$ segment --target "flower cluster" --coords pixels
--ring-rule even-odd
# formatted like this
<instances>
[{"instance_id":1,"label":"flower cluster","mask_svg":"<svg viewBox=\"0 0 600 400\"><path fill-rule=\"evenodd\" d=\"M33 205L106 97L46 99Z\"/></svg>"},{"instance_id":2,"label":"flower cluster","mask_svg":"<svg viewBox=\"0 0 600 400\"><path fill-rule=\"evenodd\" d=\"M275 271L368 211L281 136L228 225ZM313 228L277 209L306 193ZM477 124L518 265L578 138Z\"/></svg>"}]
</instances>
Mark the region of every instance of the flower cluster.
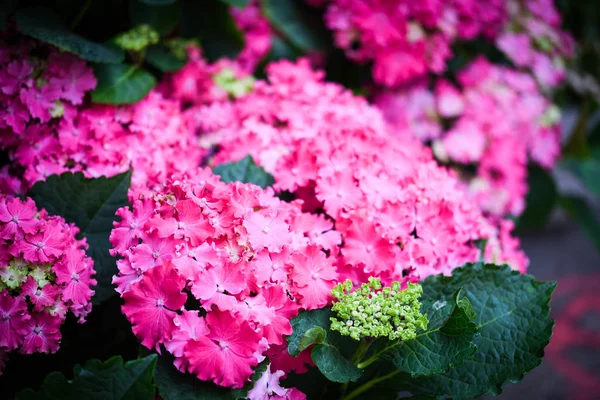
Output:
<instances>
[{"instance_id":1,"label":"flower cluster","mask_svg":"<svg viewBox=\"0 0 600 400\"><path fill-rule=\"evenodd\" d=\"M60 328L70 310L83 323L87 314L91 311L91 298L94 292L91 287L97 283L92 277L95 273L92 259L86 256L85 250L87 246L85 240L74 239L79 230L73 225L67 224L62 218L48 215L45 210L38 210L33 200L29 199L22 201L17 198L0 197L0 355L19 349L23 354L30 354L35 352L52 353L58 350L61 337Z\"/></svg>"},{"instance_id":2,"label":"flower cluster","mask_svg":"<svg viewBox=\"0 0 600 400\"><path fill-rule=\"evenodd\" d=\"M53 118L72 112L73 107L82 104L84 93L96 87L96 80L91 70L85 62L68 53L62 53L33 41L21 38L14 38L6 34L0 33L0 130L9 129L18 135L23 135L30 123L47 123Z\"/></svg>"},{"instance_id":3,"label":"flower cluster","mask_svg":"<svg viewBox=\"0 0 600 400\"><path fill-rule=\"evenodd\" d=\"M454 268L479 259L480 252L475 243L479 239L488 239L487 255L493 254L496 261L506 262L523 271L527 264L526 258L506 235L501 235L498 228L484 218L478 206L468 195L452 171L438 167L430 151L413 138L406 136L393 136L379 111L337 84L322 82L323 73L311 70L306 59L296 63L285 61L271 64L266 70L270 81L257 81L252 92L234 101L228 118L217 128L220 150L215 157L215 163L240 160L248 154L275 177L275 188L279 191L288 191L304 201L303 210L324 213L335 222L335 230L342 238L339 271L355 282L365 282L369 276L378 276L386 285L393 281L417 281L431 274L448 273Z\"/></svg>"},{"instance_id":4,"label":"flower cluster","mask_svg":"<svg viewBox=\"0 0 600 400\"><path fill-rule=\"evenodd\" d=\"M484 211L500 217L507 214L520 215L524 209L527 190L527 163L529 158L546 168L552 167L560 153L560 113L557 107L541 94L535 80L527 74L491 64L483 58L478 58L457 76L461 90L444 80L438 82L433 92L421 85L400 91L382 93L374 100L399 135L415 136L425 142L431 142L435 154L440 161L454 163ZM467 167L476 164L475 176L467 172ZM450 126L446 131L442 126Z\"/></svg>"},{"instance_id":5,"label":"flower cluster","mask_svg":"<svg viewBox=\"0 0 600 400\"><path fill-rule=\"evenodd\" d=\"M500 35L496 38L496 44L516 66L530 70L542 86L551 88L556 86L565 78L565 60L572 57L574 52L574 40L567 32L561 30L561 17L554 5L554 0L506 0L509 14L509 21Z\"/></svg>"},{"instance_id":6,"label":"flower cluster","mask_svg":"<svg viewBox=\"0 0 600 400\"><path fill-rule=\"evenodd\" d=\"M441 73L446 70L446 62L452 56L451 46L454 41L473 39L481 35L491 38L495 37L502 29L506 19L505 0L490 0L486 1L468 0L428 1L420 0L330 0L325 16L326 25L334 31L335 44L345 50L348 57L358 62L373 61L373 77L376 82L390 87L405 83L415 78L425 76L428 72Z\"/></svg>"},{"instance_id":7,"label":"flower cluster","mask_svg":"<svg viewBox=\"0 0 600 400\"><path fill-rule=\"evenodd\" d=\"M159 33L150 26L151 25L143 24L137 26L126 32L119 34L114 40L115 44L123 49L133 51L140 51L151 45L158 43L160 37Z\"/></svg>"},{"instance_id":8,"label":"flower cluster","mask_svg":"<svg viewBox=\"0 0 600 400\"><path fill-rule=\"evenodd\" d=\"M417 329L426 329L428 322L427 317L420 313L422 287L417 284L408 283L407 287L402 291L400 282L393 282L391 286L383 288L379 279L370 277L368 283L364 283L354 291L352 282L348 280L335 286L331 293L337 300L333 302L332 309L338 317L331 317L331 329L338 331L343 335L349 336L356 340L366 337L387 337L391 340L409 340L415 338Z\"/></svg>"},{"instance_id":9,"label":"flower cluster","mask_svg":"<svg viewBox=\"0 0 600 400\"><path fill-rule=\"evenodd\" d=\"M329 257L322 249L330 249L339 243L339 236L332 232L333 224L322 216L302 213L298 202L286 203L273 196L273 191L242 183L224 184L208 170L191 171L192 178L174 176L161 190L135 200L132 211L124 207L117 212L120 218L110 236L114 254L123 257L117 262L119 273L113 280L124 300L123 311L133 325L133 331L145 347L159 349L161 344L175 356L175 365L182 371L189 371L202 380L210 380L222 386L242 387L252 373L252 369L268 355L277 370L303 369L305 359L289 360L277 354L285 350L284 336L292 333L290 321L300 309L320 308L328 304L330 290L338 280L334 257Z\"/></svg>"},{"instance_id":10,"label":"flower cluster","mask_svg":"<svg viewBox=\"0 0 600 400\"><path fill-rule=\"evenodd\" d=\"M230 11L236 24L244 34L245 46L241 53L238 56L236 60L242 70L250 73L254 71L259 62L267 55L271 48L271 38L272 32L268 20L262 15L259 0L252 0L242 9L231 7Z\"/></svg>"},{"instance_id":11,"label":"flower cluster","mask_svg":"<svg viewBox=\"0 0 600 400\"><path fill-rule=\"evenodd\" d=\"M19 39L15 45L0 44L0 57L5 57L7 64L5 68L0 68L0 89L8 95L0 97L8 113L2 117L5 125L0 130L0 149L8 150L13 168L0 171L0 187L7 192L22 193L34 183L53 174L82 171L87 177L111 176L133 168L132 186L140 189L151 188L162 183L171 173L197 168L205 153L198 147L194 128L196 117L192 112L186 113L180 99L170 98L157 90L151 91L143 100L128 106L91 105L82 104L84 93L96 84L90 68L85 63L68 54L58 53L51 49L47 64L29 54L32 46L28 41ZM59 94L60 101L44 97L45 90ZM219 95L227 96L227 91L219 88ZM212 87L218 88L212 81Z\"/></svg>"}]
</instances>

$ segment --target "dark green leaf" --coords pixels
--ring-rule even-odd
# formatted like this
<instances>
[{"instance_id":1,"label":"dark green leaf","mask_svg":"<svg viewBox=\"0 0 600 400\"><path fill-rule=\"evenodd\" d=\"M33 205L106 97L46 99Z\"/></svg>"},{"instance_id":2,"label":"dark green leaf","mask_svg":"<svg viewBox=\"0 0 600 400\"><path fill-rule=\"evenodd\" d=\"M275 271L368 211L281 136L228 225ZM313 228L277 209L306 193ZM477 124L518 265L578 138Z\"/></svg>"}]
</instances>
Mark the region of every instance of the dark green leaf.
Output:
<instances>
[{"instance_id":1,"label":"dark green leaf","mask_svg":"<svg viewBox=\"0 0 600 400\"><path fill-rule=\"evenodd\" d=\"M598 250L600 252L600 224L596 214L594 211L583 198L574 196L561 196L559 199L559 204L565 211L565 212L577 222L582 230L589 236Z\"/></svg>"},{"instance_id":2,"label":"dark green leaf","mask_svg":"<svg viewBox=\"0 0 600 400\"><path fill-rule=\"evenodd\" d=\"M172 4L176 2L178 0L138 0L142 3L149 5L154 5L159 6Z\"/></svg>"},{"instance_id":3,"label":"dark green leaf","mask_svg":"<svg viewBox=\"0 0 600 400\"><path fill-rule=\"evenodd\" d=\"M299 355L304 350L310 346L310 345L323 342L323 338L316 335L314 336L315 328L319 328L326 334L326 330L330 325L330 318L332 315L331 309L327 308L320 309L302 312L295 318L291 320L292 329L292 333L288 338L288 350L289 354L295 357Z\"/></svg>"},{"instance_id":4,"label":"dark green leaf","mask_svg":"<svg viewBox=\"0 0 600 400\"><path fill-rule=\"evenodd\" d=\"M232 162L215 166L212 171L221 177L221 180L226 183L238 181L245 183L252 183L259 186L263 189L274 184L274 178L261 167L254 162L251 156L247 156L238 162Z\"/></svg>"},{"instance_id":5,"label":"dark green leaf","mask_svg":"<svg viewBox=\"0 0 600 400\"><path fill-rule=\"evenodd\" d=\"M540 365L544 354L544 349L550 339L554 323L549 317L549 302L556 283L552 282L537 282L532 277L512 270L507 266L471 264L454 270L451 277L437 275L427 278L423 283L423 298L447 297L462 287L462 292L471 302L476 315L475 322L481 337L477 350L472 358L442 374L429 377L411 377L407 375L398 376L395 383L400 387L414 394L436 395L447 395L456 400L475 398L488 393L495 394L500 393L505 382L519 382L525 373Z\"/></svg>"},{"instance_id":6,"label":"dark green leaf","mask_svg":"<svg viewBox=\"0 0 600 400\"><path fill-rule=\"evenodd\" d=\"M319 369L321 373L331 381L341 383L345 383L351 381L356 381L361 375L360 369L353 363L342 355L337 347L327 344L319 344L314 347L311 353L312 359L315 364Z\"/></svg>"},{"instance_id":7,"label":"dark green leaf","mask_svg":"<svg viewBox=\"0 0 600 400\"><path fill-rule=\"evenodd\" d=\"M162 36L166 35L172 31L179 22L180 14L180 4L176 1L169 3L151 5L145 4L139 0L130 0L129 5L129 10L131 21L135 25L147 24L151 26Z\"/></svg>"},{"instance_id":8,"label":"dark green leaf","mask_svg":"<svg viewBox=\"0 0 600 400\"><path fill-rule=\"evenodd\" d=\"M93 67L98 83L96 89L91 93L92 101L96 103L109 104L131 104L137 102L147 95L152 88L156 85L156 80L153 75L137 66L124 64L95 64Z\"/></svg>"},{"instance_id":9,"label":"dark green leaf","mask_svg":"<svg viewBox=\"0 0 600 400\"><path fill-rule=\"evenodd\" d=\"M97 43L92 42L68 30L59 16L48 8L35 7L19 10L16 14L16 24L20 31L27 35L44 42L52 44L62 50L71 52L86 60L101 63L120 63L124 58L124 53L119 49Z\"/></svg>"},{"instance_id":10,"label":"dark green leaf","mask_svg":"<svg viewBox=\"0 0 600 400\"><path fill-rule=\"evenodd\" d=\"M319 23L322 20L313 14L311 8L301 2L293 0L263 0L262 5L263 13L269 20L274 27L284 34L289 41L299 48L306 51L313 50L325 50L327 46L327 38L329 37L323 25Z\"/></svg>"},{"instance_id":11,"label":"dark green leaf","mask_svg":"<svg viewBox=\"0 0 600 400\"><path fill-rule=\"evenodd\" d=\"M563 161L562 166L569 170L571 172L577 177L578 177L588 190L598 196L600 196L600 158L590 157L582 159L567 159Z\"/></svg>"},{"instance_id":12,"label":"dark green leaf","mask_svg":"<svg viewBox=\"0 0 600 400\"><path fill-rule=\"evenodd\" d=\"M330 318L332 314L329 308L314 310L301 312L298 316L291 321L293 331L292 335L288 338L288 350L291 355L296 356L311 345L315 345L312 350L311 355L313 361L323 375L332 382L344 383L357 380L361 375L361 370L347 358L343 355L341 350L344 339L336 332L330 330Z\"/></svg>"},{"instance_id":13,"label":"dark green leaf","mask_svg":"<svg viewBox=\"0 0 600 400\"><path fill-rule=\"evenodd\" d=\"M590 149L586 141L587 131L587 126L590 115L591 108L589 100L585 100L585 101L579 115L579 119L572 132L568 142L565 146L562 153L564 157L584 158L590 156Z\"/></svg>"},{"instance_id":14,"label":"dark green leaf","mask_svg":"<svg viewBox=\"0 0 600 400\"><path fill-rule=\"evenodd\" d=\"M536 165L530 164L528 167L528 182L529 190L526 197L526 208L523 214L519 217L517 227L524 229L534 229L543 227L547 222L553 210L557 200L557 189L553 178L548 171Z\"/></svg>"},{"instance_id":15,"label":"dark green leaf","mask_svg":"<svg viewBox=\"0 0 600 400\"><path fill-rule=\"evenodd\" d=\"M0 30L6 30L6 26L7 20L17 6L17 0L3 0L0 4Z\"/></svg>"},{"instance_id":16,"label":"dark green leaf","mask_svg":"<svg viewBox=\"0 0 600 400\"><path fill-rule=\"evenodd\" d=\"M235 58L244 47L244 39L242 34L233 20L229 12L229 7L225 3L218 1L210 1L182 0L182 9L181 36L188 38L195 38L200 40L204 56L211 62L223 57Z\"/></svg>"},{"instance_id":17,"label":"dark green leaf","mask_svg":"<svg viewBox=\"0 0 600 400\"><path fill-rule=\"evenodd\" d=\"M124 363L121 357L114 357L103 363L97 359L88 360L83 366L77 365L74 369L74 376L72 380L67 380L63 374L56 372L49 374L46 378L39 392L28 389L17 394L17 400L32 400L36 399L45 400L55 399L59 400L142 400L146 399L153 400L155 396L155 387L153 383L153 378L157 355L150 355L146 357Z\"/></svg>"},{"instance_id":18,"label":"dark green leaf","mask_svg":"<svg viewBox=\"0 0 600 400\"><path fill-rule=\"evenodd\" d=\"M74 223L80 230L80 236L85 237L89 246L88 254L94 259L95 277L98 282L93 300L97 304L116 294L111 283L113 274L117 273L115 259L107 252L111 247L109 236L116 218L115 213L118 208L128 205L127 192L129 188L131 177L131 171L108 178L89 179L84 177L82 173L55 175L50 176L46 181L36 183L28 194L36 203L39 207L44 208L52 215L60 215L68 222Z\"/></svg>"},{"instance_id":19,"label":"dark green leaf","mask_svg":"<svg viewBox=\"0 0 600 400\"><path fill-rule=\"evenodd\" d=\"M169 49L162 45L154 45L146 48L146 53L145 60L150 64L156 68L163 72L174 72L179 70L185 65L186 61L185 59L181 59L175 56Z\"/></svg>"},{"instance_id":20,"label":"dark green leaf","mask_svg":"<svg viewBox=\"0 0 600 400\"><path fill-rule=\"evenodd\" d=\"M254 370L254 374L250 377L250 381L243 389L230 389L219 386L211 382L203 381L192 375L182 373L175 368L173 364L173 357L169 354L165 354L158 357L158 361L155 374L155 379L159 394L165 400L234 400L246 398L247 392L262 375L267 369L269 362L266 360L258 365Z\"/></svg>"},{"instance_id":21,"label":"dark green leaf","mask_svg":"<svg viewBox=\"0 0 600 400\"><path fill-rule=\"evenodd\" d=\"M249 4L250 0L220 0L223 2L231 6L239 8L243 8L247 6Z\"/></svg>"},{"instance_id":22,"label":"dark green leaf","mask_svg":"<svg viewBox=\"0 0 600 400\"><path fill-rule=\"evenodd\" d=\"M421 311L428 316L429 322L427 330L419 333L415 339L404 341L395 342L389 345L380 352L389 357L397 368L414 376L439 374L459 365L474 354L479 337L474 322L475 314L468 298L464 297L460 298L460 290L451 297L427 297L423 302Z\"/></svg>"}]
</instances>

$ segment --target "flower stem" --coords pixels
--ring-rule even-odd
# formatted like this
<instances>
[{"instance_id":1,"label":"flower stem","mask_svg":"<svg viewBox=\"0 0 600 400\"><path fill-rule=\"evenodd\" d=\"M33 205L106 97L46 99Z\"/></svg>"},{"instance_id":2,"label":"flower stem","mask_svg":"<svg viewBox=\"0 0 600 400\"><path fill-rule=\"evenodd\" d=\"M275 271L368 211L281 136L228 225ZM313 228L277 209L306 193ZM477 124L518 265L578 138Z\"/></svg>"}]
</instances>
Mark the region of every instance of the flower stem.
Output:
<instances>
[{"instance_id":1,"label":"flower stem","mask_svg":"<svg viewBox=\"0 0 600 400\"><path fill-rule=\"evenodd\" d=\"M388 374L371 380L360 386L351 392L346 396L343 397L343 400L349 400L353 399L362 393L370 389L377 384L381 382L391 378L400 372L398 369Z\"/></svg>"},{"instance_id":2,"label":"flower stem","mask_svg":"<svg viewBox=\"0 0 600 400\"><path fill-rule=\"evenodd\" d=\"M84 4L71 23L70 28L72 30L80 23L83 17L91 5L92 4L92 0L87 0Z\"/></svg>"}]
</instances>

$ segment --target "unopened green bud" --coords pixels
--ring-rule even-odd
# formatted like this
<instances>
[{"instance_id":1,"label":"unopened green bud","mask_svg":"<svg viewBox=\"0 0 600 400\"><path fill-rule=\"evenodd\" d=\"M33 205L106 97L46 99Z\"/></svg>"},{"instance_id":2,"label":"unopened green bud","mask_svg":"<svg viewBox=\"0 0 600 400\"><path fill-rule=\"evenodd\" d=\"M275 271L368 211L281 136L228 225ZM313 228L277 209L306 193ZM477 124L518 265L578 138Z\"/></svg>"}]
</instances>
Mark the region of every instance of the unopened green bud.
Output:
<instances>
[{"instance_id":1,"label":"unopened green bud","mask_svg":"<svg viewBox=\"0 0 600 400\"><path fill-rule=\"evenodd\" d=\"M336 313L336 317L331 318L331 329L359 341L361 337L387 337L391 340L409 340L415 337L417 329L426 329L428 319L420 313L420 297L422 293L422 286L409 283L406 289L402 290L399 282L393 282L391 287L383 288L379 279L370 277L368 283L362 284L360 288L352 292L352 284L348 280L335 286L330 293L338 300L333 303L332 310Z\"/></svg>"},{"instance_id":2,"label":"unopened green bud","mask_svg":"<svg viewBox=\"0 0 600 400\"><path fill-rule=\"evenodd\" d=\"M119 34L115 39L115 43L124 50L140 51L153 44L158 43L160 37L157 31L153 29L150 25L143 24L137 26L126 32Z\"/></svg>"}]
</instances>

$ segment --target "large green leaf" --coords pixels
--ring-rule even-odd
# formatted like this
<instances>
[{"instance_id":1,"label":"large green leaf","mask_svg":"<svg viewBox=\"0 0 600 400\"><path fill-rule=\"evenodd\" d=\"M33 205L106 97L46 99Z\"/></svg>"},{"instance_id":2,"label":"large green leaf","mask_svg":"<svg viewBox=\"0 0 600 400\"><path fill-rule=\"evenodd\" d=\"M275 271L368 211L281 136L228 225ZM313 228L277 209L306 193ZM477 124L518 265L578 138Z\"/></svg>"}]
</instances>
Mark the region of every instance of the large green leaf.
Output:
<instances>
[{"instance_id":1,"label":"large green leaf","mask_svg":"<svg viewBox=\"0 0 600 400\"><path fill-rule=\"evenodd\" d=\"M137 102L147 95L156 84L155 76L135 65L119 64L95 64L93 67L98 82L96 89L91 93L92 101L96 103L109 104L131 104Z\"/></svg>"},{"instance_id":2,"label":"large green leaf","mask_svg":"<svg viewBox=\"0 0 600 400\"><path fill-rule=\"evenodd\" d=\"M426 330L417 334L415 339L405 341L393 342L381 351L385 357L389 357L398 369L414 376L439 374L457 366L465 360L471 358L475 351L480 337L473 321L476 316L468 298L460 296L461 290L451 297L439 296L425 298L420 311L428 316L429 323Z\"/></svg>"},{"instance_id":3,"label":"large green leaf","mask_svg":"<svg viewBox=\"0 0 600 400\"><path fill-rule=\"evenodd\" d=\"M411 377L407 375L398 376L395 384L411 393L438 396L449 396L456 400L474 398L488 393L495 394L500 393L505 382L519 382L525 373L540 365L544 354L544 349L551 337L554 323L549 317L549 302L556 283L552 282L537 282L532 277L512 270L507 266L471 264L454 270L451 277L439 276L430 277L423 282L423 298L447 297L462 287L462 292L471 302L476 316L475 323L481 337L477 350L472 358L442 374L429 377Z\"/></svg>"},{"instance_id":4,"label":"large green leaf","mask_svg":"<svg viewBox=\"0 0 600 400\"><path fill-rule=\"evenodd\" d=\"M595 212L588 204L584 198L575 196L561 196L559 199L559 204L569 216L573 218L579 225L580 229L586 233L600 252L600 223Z\"/></svg>"},{"instance_id":5,"label":"large green leaf","mask_svg":"<svg viewBox=\"0 0 600 400\"><path fill-rule=\"evenodd\" d=\"M6 28L7 20L12 13L15 9L17 5L17 0L3 0L0 4L0 30L6 30Z\"/></svg>"},{"instance_id":6,"label":"large green leaf","mask_svg":"<svg viewBox=\"0 0 600 400\"><path fill-rule=\"evenodd\" d=\"M115 213L117 209L128 204L127 193L130 185L131 171L108 178L103 177L94 179L85 178L82 173L55 175L50 176L43 182L36 183L28 194L40 208L45 208L50 214L62 216L68 222L74 223L80 230L79 236L86 238L89 245L88 254L94 259L95 277L98 282L93 300L97 304L115 294L111 281L113 275L117 272L115 260L108 252L110 248L109 236L116 218Z\"/></svg>"},{"instance_id":7,"label":"large green leaf","mask_svg":"<svg viewBox=\"0 0 600 400\"><path fill-rule=\"evenodd\" d=\"M223 2L231 6L238 8L243 8L247 6L249 4L250 0L220 0Z\"/></svg>"},{"instance_id":8,"label":"large green leaf","mask_svg":"<svg viewBox=\"0 0 600 400\"><path fill-rule=\"evenodd\" d=\"M120 63L124 58L124 54L120 49L111 47L101 44L92 42L68 30L60 17L48 8L34 7L20 10L16 13L16 24L20 31L25 34L39 40L53 45L64 51L71 52L86 60L101 63Z\"/></svg>"},{"instance_id":9,"label":"large green leaf","mask_svg":"<svg viewBox=\"0 0 600 400\"><path fill-rule=\"evenodd\" d=\"M588 190L598 196L600 196L600 158L592 157L588 157L583 159L567 159L562 162L562 166L574 174L585 186Z\"/></svg>"},{"instance_id":10,"label":"large green leaf","mask_svg":"<svg viewBox=\"0 0 600 400\"><path fill-rule=\"evenodd\" d=\"M156 68L163 72L173 72L177 71L182 68L185 64L187 60L179 58L172 53L169 49L162 45L159 44L151 46L146 49L146 53L145 60L150 64Z\"/></svg>"},{"instance_id":11,"label":"large green leaf","mask_svg":"<svg viewBox=\"0 0 600 400\"><path fill-rule=\"evenodd\" d=\"M176 0L170 3L149 5L139 0L129 0L129 11L131 22L135 25L147 24L151 26L160 34L164 36L171 32L175 28L179 21L180 15L180 5Z\"/></svg>"},{"instance_id":12,"label":"large green leaf","mask_svg":"<svg viewBox=\"0 0 600 400\"><path fill-rule=\"evenodd\" d=\"M138 0L142 3L149 5L157 5L159 6L172 4L176 2L178 0Z\"/></svg>"},{"instance_id":13,"label":"large green leaf","mask_svg":"<svg viewBox=\"0 0 600 400\"><path fill-rule=\"evenodd\" d=\"M517 227L525 229L534 229L543 227L547 222L556 204L557 198L557 190L556 185L552 176L548 171L536 165L530 164L528 167L528 183L529 189L526 198L526 208L523 214L519 217Z\"/></svg>"},{"instance_id":14,"label":"large green leaf","mask_svg":"<svg viewBox=\"0 0 600 400\"><path fill-rule=\"evenodd\" d=\"M342 354L343 340L352 341L351 339L342 337L336 332L330 330L330 318L333 312L328 308L314 310L301 312L298 316L291 321L293 330L292 334L288 339L288 351L292 356L296 356L302 351L314 344L311 354L312 359L323 375L333 382L344 383L357 380L361 375L360 369Z\"/></svg>"},{"instance_id":15,"label":"large green leaf","mask_svg":"<svg viewBox=\"0 0 600 400\"><path fill-rule=\"evenodd\" d=\"M238 181L246 183L252 183L263 188L263 189L274 184L274 178L261 167L256 164L250 155L237 162L232 162L215 166L213 170L215 174L220 176L221 180L226 183Z\"/></svg>"},{"instance_id":16,"label":"large green leaf","mask_svg":"<svg viewBox=\"0 0 600 400\"><path fill-rule=\"evenodd\" d=\"M149 356L123 363L123 359L119 356L111 358L104 363L95 359L89 360L82 366L77 364L74 369L74 376L72 380L67 380L63 374L58 372L53 372L46 377L42 386L38 392L27 389L17 394L16 400L60 400L142 400L146 399L151 400L155 399L155 387L153 381L154 370L156 365L157 355L149 355Z\"/></svg>"},{"instance_id":17,"label":"large green leaf","mask_svg":"<svg viewBox=\"0 0 600 400\"><path fill-rule=\"evenodd\" d=\"M155 374L155 379L159 395L166 400L237 400L240 396L240 392L218 386L214 383L203 381L192 375L182 373L175 368L173 364L173 358L167 355L159 356Z\"/></svg>"},{"instance_id":18,"label":"large green leaf","mask_svg":"<svg viewBox=\"0 0 600 400\"><path fill-rule=\"evenodd\" d=\"M268 367L269 362L266 360L259 364L254 370L249 382L241 389L230 389L219 386L211 382L203 381L190 374L185 374L177 370L173 364L174 357L167 353L158 357L158 361L155 373L155 379L159 394L165 400L234 400L246 398L247 392L262 375Z\"/></svg>"},{"instance_id":19,"label":"large green leaf","mask_svg":"<svg viewBox=\"0 0 600 400\"><path fill-rule=\"evenodd\" d=\"M299 48L306 51L313 50L325 50L327 46L328 33L320 22L320 18L313 14L313 10L304 3L294 0L262 0L262 8L264 14L275 28L284 34L289 41Z\"/></svg>"},{"instance_id":20,"label":"large green leaf","mask_svg":"<svg viewBox=\"0 0 600 400\"><path fill-rule=\"evenodd\" d=\"M210 1L182 0L182 9L181 36L188 38L195 38L200 40L204 56L209 60L214 61L222 57L235 58L244 47L244 39L242 34L233 20L230 14L228 5L220 1Z\"/></svg>"}]
</instances>

